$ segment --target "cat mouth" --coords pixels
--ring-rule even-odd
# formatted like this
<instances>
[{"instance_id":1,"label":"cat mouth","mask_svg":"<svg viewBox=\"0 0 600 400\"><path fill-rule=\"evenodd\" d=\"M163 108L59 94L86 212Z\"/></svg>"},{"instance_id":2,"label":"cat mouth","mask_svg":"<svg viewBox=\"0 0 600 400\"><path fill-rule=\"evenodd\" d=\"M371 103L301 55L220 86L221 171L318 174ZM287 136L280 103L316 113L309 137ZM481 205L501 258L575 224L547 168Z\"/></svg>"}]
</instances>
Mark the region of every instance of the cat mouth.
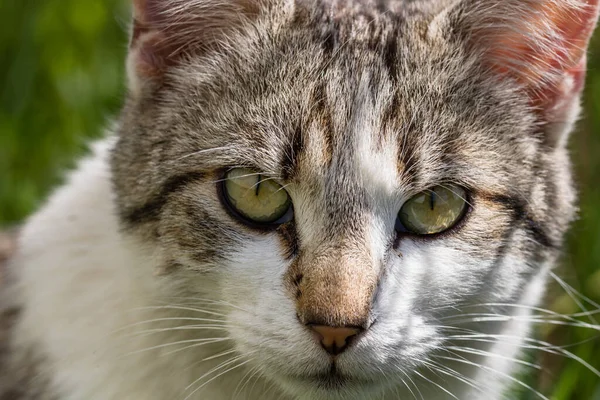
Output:
<instances>
[{"instance_id":1,"label":"cat mouth","mask_svg":"<svg viewBox=\"0 0 600 400\"><path fill-rule=\"evenodd\" d=\"M333 363L328 372L309 375L296 375L290 376L291 379L304 385L309 385L324 391L338 391L345 388L358 386L363 387L375 386L377 383L370 379L361 378L344 374L342 374Z\"/></svg>"}]
</instances>

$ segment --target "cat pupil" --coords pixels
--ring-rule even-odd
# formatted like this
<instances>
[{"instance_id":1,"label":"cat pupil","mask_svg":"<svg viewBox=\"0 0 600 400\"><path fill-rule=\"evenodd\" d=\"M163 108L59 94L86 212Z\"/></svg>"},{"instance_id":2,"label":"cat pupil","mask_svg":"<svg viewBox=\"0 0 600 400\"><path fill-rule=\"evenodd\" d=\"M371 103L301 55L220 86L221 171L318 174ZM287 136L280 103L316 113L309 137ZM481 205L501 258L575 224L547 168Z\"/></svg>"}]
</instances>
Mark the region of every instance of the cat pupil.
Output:
<instances>
[{"instance_id":1,"label":"cat pupil","mask_svg":"<svg viewBox=\"0 0 600 400\"><path fill-rule=\"evenodd\" d=\"M257 181L256 185L255 194L257 196L259 195L259 191L260 189L262 176L259 173L257 176Z\"/></svg>"}]
</instances>

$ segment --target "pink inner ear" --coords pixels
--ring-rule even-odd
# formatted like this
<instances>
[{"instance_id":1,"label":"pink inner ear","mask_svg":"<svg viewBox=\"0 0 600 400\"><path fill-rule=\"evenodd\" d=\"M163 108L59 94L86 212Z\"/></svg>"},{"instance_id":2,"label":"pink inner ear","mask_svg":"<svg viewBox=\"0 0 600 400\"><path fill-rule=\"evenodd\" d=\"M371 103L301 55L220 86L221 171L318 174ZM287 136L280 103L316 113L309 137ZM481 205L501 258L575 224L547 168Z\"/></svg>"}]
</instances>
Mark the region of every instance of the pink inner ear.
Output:
<instances>
[{"instance_id":1,"label":"pink inner ear","mask_svg":"<svg viewBox=\"0 0 600 400\"><path fill-rule=\"evenodd\" d=\"M585 54L588 42L597 21L600 0L520 0L520 6L513 3L512 7L524 15L509 22L511 26L505 21L497 27L492 21L497 17L491 16L492 24L490 30L477 33L481 35L490 34L492 39L481 38L490 46L487 52L492 69L498 74L511 76L530 92L533 105L545 110L554 109L567 98L573 99L581 90L585 74ZM505 10L510 11L510 2L506 1Z\"/></svg>"},{"instance_id":2,"label":"pink inner ear","mask_svg":"<svg viewBox=\"0 0 600 400\"><path fill-rule=\"evenodd\" d=\"M130 50L135 56L135 70L138 75L146 77L154 77L158 76L164 72L168 64L169 56L168 42L165 35L165 21L161 21L161 13L166 11L159 8L168 4L168 0L133 0L133 25Z\"/></svg>"},{"instance_id":3,"label":"pink inner ear","mask_svg":"<svg viewBox=\"0 0 600 400\"><path fill-rule=\"evenodd\" d=\"M197 55L221 42L221 38L226 38L234 31L241 28L247 21L258 14L261 0L133 0L134 10L134 22L130 52L133 60L136 73L144 77L155 77L163 75L167 69L180 62L182 58L192 54Z\"/></svg>"},{"instance_id":4,"label":"pink inner ear","mask_svg":"<svg viewBox=\"0 0 600 400\"><path fill-rule=\"evenodd\" d=\"M140 16L145 15L147 11L147 4L149 0L133 0L133 3L134 17L137 18Z\"/></svg>"}]
</instances>

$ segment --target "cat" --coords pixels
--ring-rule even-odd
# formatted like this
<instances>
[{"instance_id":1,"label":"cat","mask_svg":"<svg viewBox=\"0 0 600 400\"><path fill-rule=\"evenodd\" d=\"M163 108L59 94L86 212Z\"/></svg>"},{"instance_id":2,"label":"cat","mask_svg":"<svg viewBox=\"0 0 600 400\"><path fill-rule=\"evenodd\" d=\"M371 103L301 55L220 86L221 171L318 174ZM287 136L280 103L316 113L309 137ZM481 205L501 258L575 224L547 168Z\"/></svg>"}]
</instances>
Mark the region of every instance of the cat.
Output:
<instances>
[{"instance_id":1,"label":"cat","mask_svg":"<svg viewBox=\"0 0 600 400\"><path fill-rule=\"evenodd\" d=\"M578 116L588 42L598 17L599 0L134 0L131 42L127 61L128 89L122 112L113 127L54 194L21 228L16 249L2 272L2 303L0 367L0 399L22 400L79 399L335 400L348 399L502 399L513 385L526 385L513 376L522 366L521 349L531 344L531 316L542 297L576 206L565 142Z\"/></svg>"}]
</instances>

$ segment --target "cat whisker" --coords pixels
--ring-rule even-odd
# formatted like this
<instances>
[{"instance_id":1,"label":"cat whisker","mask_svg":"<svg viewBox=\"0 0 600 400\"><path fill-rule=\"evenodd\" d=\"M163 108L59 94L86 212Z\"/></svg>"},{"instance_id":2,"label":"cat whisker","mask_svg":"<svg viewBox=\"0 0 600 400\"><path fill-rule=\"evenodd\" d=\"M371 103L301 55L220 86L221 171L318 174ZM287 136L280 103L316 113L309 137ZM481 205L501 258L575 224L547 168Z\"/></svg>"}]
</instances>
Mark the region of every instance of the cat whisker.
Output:
<instances>
[{"instance_id":1,"label":"cat whisker","mask_svg":"<svg viewBox=\"0 0 600 400\"><path fill-rule=\"evenodd\" d=\"M519 379L513 377L508 374L504 373L493 368L470 361L460 357L450 357L439 355L433 355L433 357L465 364L471 365L498 375L510 380L519 385L529 390L536 395L542 399L546 400L550 400L545 396L541 393L529 385ZM451 354L456 355L452 351L447 351Z\"/></svg>"},{"instance_id":2,"label":"cat whisker","mask_svg":"<svg viewBox=\"0 0 600 400\"><path fill-rule=\"evenodd\" d=\"M248 370L241 379L237 386L236 387L233 393L232 400L236 400L238 396L242 394L244 389L246 386L259 371L260 366L256 365Z\"/></svg>"},{"instance_id":3,"label":"cat whisker","mask_svg":"<svg viewBox=\"0 0 600 400\"><path fill-rule=\"evenodd\" d=\"M578 317L588 316L596 314L600 314L600 308L595 310L590 311L586 310L583 312L568 314L563 314L547 309L535 306L525 305L521 304L499 303L484 303L480 304L475 304L467 307L482 307L511 308L524 309L539 312L550 315L562 317L566 318L569 317L571 318Z\"/></svg>"},{"instance_id":4,"label":"cat whisker","mask_svg":"<svg viewBox=\"0 0 600 400\"><path fill-rule=\"evenodd\" d=\"M451 368L438 363L434 361L422 361L424 365L432 368L438 372L456 379L465 384L480 392L483 392L483 390L480 386L476 384L471 380L465 377L461 374Z\"/></svg>"},{"instance_id":5,"label":"cat whisker","mask_svg":"<svg viewBox=\"0 0 600 400\"><path fill-rule=\"evenodd\" d=\"M181 344L195 343L204 345L205 344L211 344L231 340L230 338L224 338L212 338L192 339L177 341L153 346L126 353L125 356L129 356L146 352L150 351L164 348Z\"/></svg>"},{"instance_id":6,"label":"cat whisker","mask_svg":"<svg viewBox=\"0 0 600 400\"><path fill-rule=\"evenodd\" d=\"M444 348L465 353L489 357L502 359L506 360L526 366L536 369L541 370L541 366L539 365L515 358L501 355L495 353L473 348L468 347L452 346L447 346Z\"/></svg>"},{"instance_id":7,"label":"cat whisker","mask_svg":"<svg viewBox=\"0 0 600 400\"><path fill-rule=\"evenodd\" d=\"M390 387L394 386L392 384L392 380L390 379L389 374L385 371L379 366L377 366L377 368L379 372L390 386ZM385 397L385 393L382 393L383 397ZM405 382L402 380L401 378L402 382Z\"/></svg>"},{"instance_id":8,"label":"cat whisker","mask_svg":"<svg viewBox=\"0 0 600 400\"><path fill-rule=\"evenodd\" d=\"M224 305L217 301L211 301L207 300L201 301L191 301L192 298L177 298L180 300L185 300L189 299L189 302L178 302L166 301L161 304L156 304L153 306L173 306L194 308L195 309L207 313L212 313L213 315L226 316L222 311Z\"/></svg>"},{"instance_id":9,"label":"cat whisker","mask_svg":"<svg viewBox=\"0 0 600 400\"><path fill-rule=\"evenodd\" d=\"M179 296L175 297L168 297L174 299L188 300L201 303L208 303L213 305L226 306L240 310L247 313L251 313L252 312L240 306L224 300L218 300L208 299L196 297L184 297Z\"/></svg>"},{"instance_id":10,"label":"cat whisker","mask_svg":"<svg viewBox=\"0 0 600 400\"><path fill-rule=\"evenodd\" d=\"M237 352L238 351L234 349L230 349L219 353L213 354L212 356L208 356L202 359L191 364L185 368L186 371L194 368L203 363L207 361L213 360L227 355L233 354ZM169 353L170 354L171 354L191 348L196 347L196 345L192 345L179 349L178 349Z\"/></svg>"},{"instance_id":11,"label":"cat whisker","mask_svg":"<svg viewBox=\"0 0 600 400\"><path fill-rule=\"evenodd\" d=\"M461 327L445 325L438 325L432 324L430 325L426 325L429 327L439 329L446 331L453 331L465 333L480 333L479 331L471 329Z\"/></svg>"},{"instance_id":12,"label":"cat whisker","mask_svg":"<svg viewBox=\"0 0 600 400\"><path fill-rule=\"evenodd\" d=\"M419 388L409 374L403 370L400 370L400 371L408 380L413 386L419 395L420 399L423 400L425 400L424 399L423 395L419 389ZM409 390L414 395L413 391L411 390L409 386L405 384ZM416 396L415 395L415 400L416 400Z\"/></svg>"},{"instance_id":13,"label":"cat whisker","mask_svg":"<svg viewBox=\"0 0 600 400\"><path fill-rule=\"evenodd\" d=\"M133 333L128 335L129 336L137 337L138 336L146 336L150 334L167 332L174 331L197 330L213 330L226 331L233 327L225 325L184 325L182 326L173 327L167 328L161 328L149 329Z\"/></svg>"},{"instance_id":14,"label":"cat whisker","mask_svg":"<svg viewBox=\"0 0 600 400\"><path fill-rule=\"evenodd\" d=\"M455 400L459 400L455 395L445 388L439 384L426 377L422 374L416 370L412 372L421 378L437 387L450 396Z\"/></svg>"},{"instance_id":15,"label":"cat whisker","mask_svg":"<svg viewBox=\"0 0 600 400\"><path fill-rule=\"evenodd\" d=\"M399 377L400 381L407 389L411 394L414 400L417 400L416 394L414 393L412 389L402 377ZM397 398L398 397L399 397L398 389L396 387L395 389ZM403 370L401 372L406 376Z\"/></svg>"},{"instance_id":16,"label":"cat whisker","mask_svg":"<svg viewBox=\"0 0 600 400\"><path fill-rule=\"evenodd\" d=\"M588 313L589 318L594 324L598 325L597 321L593 316L596 312L600 312L600 305L599 305L579 292L569 285L563 280L557 276L554 272L550 271L550 275L567 293L573 300L584 312ZM582 299L597 308L594 313L589 313L584 304L578 299L578 297Z\"/></svg>"},{"instance_id":17,"label":"cat whisker","mask_svg":"<svg viewBox=\"0 0 600 400\"><path fill-rule=\"evenodd\" d=\"M508 308L521 308L529 310L562 317L581 317L593 315L600 314L600 307L595 310L576 313L570 314L563 314L547 309L539 307L521 304L505 303L478 303L474 304L452 305L436 307L431 309L430 311L434 311L452 308L460 311L463 309L485 307Z\"/></svg>"},{"instance_id":18,"label":"cat whisker","mask_svg":"<svg viewBox=\"0 0 600 400\"><path fill-rule=\"evenodd\" d=\"M264 374L262 368L259 367L258 370L258 374L255 376L254 381L252 385L249 390L250 393L253 393L257 383L258 383L260 379L264 377ZM263 379L263 387L264 387L266 380Z\"/></svg>"},{"instance_id":19,"label":"cat whisker","mask_svg":"<svg viewBox=\"0 0 600 400\"><path fill-rule=\"evenodd\" d=\"M575 322L560 321L543 318L512 316L488 314L474 314L472 316L462 319L457 321L453 321L452 324L456 325L463 324L485 322L502 322L513 321L526 322L534 324L542 324L566 326L591 329L591 330L600 331L600 325L594 325L579 321ZM457 316L459 319L461 316Z\"/></svg>"},{"instance_id":20,"label":"cat whisker","mask_svg":"<svg viewBox=\"0 0 600 400\"><path fill-rule=\"evenodd\" d=\"M249 359L231 367L220 373L214 376L202 384L192 391L189 395L184 398L184 400L187 400L196 393L211 382L225 374L230 372L252 361L253 360ZM186 392L193 385L197 383L202 379L207 376L231 364L240 360L244 356L240 356L224 365L222 364L218 369L214 369L205 374L191 385L186 388Z\"/></svg>"},{"instance_id":21,"label":"cat whisker","mask_svg":"<svg viewBox=\"0 0 600 400\"><path fill-rule=\"evenodd\" d=\"M448 340L453 341L466 341L486 343L500 343L505 340L516 346L521 349L526 349L546 351L552 354L561 354L558 352L561 348L550 344L546 345L541 341L534 339L529 339L528 342L536 344L518 343L520 338L518 336L502 337L496 337L500 335L482 335L478 338L476 334L469 337L449 337ZM486 338L481 338L485 336Z\"/></svg>"},{"instance_id":22,"label":"cat whisker","mask_svg":"<svg viewBox=\"0 0 600 400\"><path fill-rule=\"evenodd\" d=\"M182 306L176 305L165 305L161 306L153 306L139 307L132 309L132 311L153 310L170 310L189 311L199 313L212 315L219 316L226 316L223 314L212 311L200 309L193 307Z\"/></svg>"},{"instance_id":23,"label":"cat whisker","mask_svg":"<svg viewBox=\"0 0 600 400\"><path fill-rule=\"evenodd\" d=\"M269 386L265 389L263 391L264 394L268 393L272 391L276 388L276 382L271 382ZM263 388L266 383L266 381L263 381Z\"/></svg>"},{"instance_id":24,"label":"cat whisker","mask_svg":"<svg viewBox=\"0 0 600 400\"><path fill-rule=\"evenodd\" d=\"M202 347L207 344L212 344L225 342L229 340L233 340L230 338L226 338L223 340L217 340L213 342L209 342L199 343L189 345L176 349L167 352L161 353L161 356L165 356L177 353L182 351L200 347ZM200 363L201 362L198 362L193 365L196 365ZM191 365L190 367L186 369L188 369L192 367Z\"/></svg>"},{"instance_id":25,"label":"cat whisker","mask_svg":"<svg viewBox=\"0 0 600 400\"><path fill-rule=\"evenodd\" d=\"M212 356L207 357L202 360L202 362L211 360L222 357L226 355L227 355L238 352L234 349L231 350L225 351Z\"/></svg>"},{"instance_id":26,"label":"cat whisker","mask_svg":"<svg viewBox=\"0 0 600 400\"><path fill-rule=\"evenodd\" d=\"M220 326L228 326L225 324L225 320L188 317L164 317L160 318L157 318L135 322L115 330L112 332L113 334L117 333L139 326L158 322L175 321L186 321L203 322L216 323ZM160 327L155 329L161 329Z\"/></svg>"},{"instance_id":27,"label":"cat whisker","mask_svg":"<svg viewBox=\"0 0 600 400\"><path fill-rule=\"evenodd\" d=\"M591 372L600 378L600 371L599 371L580 357L565 349L553 345L549 343L534 339L518 337L519 336L482 334L478 336L475 335L459 337L461 336L448 337L448 339L453 341L458 340L475 341L495 343L500 341L497 339L512 340L515 342L524 341L535 343L538 345L522 344L513 343L520 348L533 349L545 352L552 354L561 355L578 362L585 367Z\"/></svg>"},{"instance_id":28,"label":"cat whisker","mask_svg":"<svg viewBox=\"0 0 600 400\"><path fill-rule=\"evenodd\" d=\"M244 358L244 355L237 355L226 360L220 363L202 375L184 388L184 392L188 391L203 379L224 368Z\"/></svg>"}]
</instances>

